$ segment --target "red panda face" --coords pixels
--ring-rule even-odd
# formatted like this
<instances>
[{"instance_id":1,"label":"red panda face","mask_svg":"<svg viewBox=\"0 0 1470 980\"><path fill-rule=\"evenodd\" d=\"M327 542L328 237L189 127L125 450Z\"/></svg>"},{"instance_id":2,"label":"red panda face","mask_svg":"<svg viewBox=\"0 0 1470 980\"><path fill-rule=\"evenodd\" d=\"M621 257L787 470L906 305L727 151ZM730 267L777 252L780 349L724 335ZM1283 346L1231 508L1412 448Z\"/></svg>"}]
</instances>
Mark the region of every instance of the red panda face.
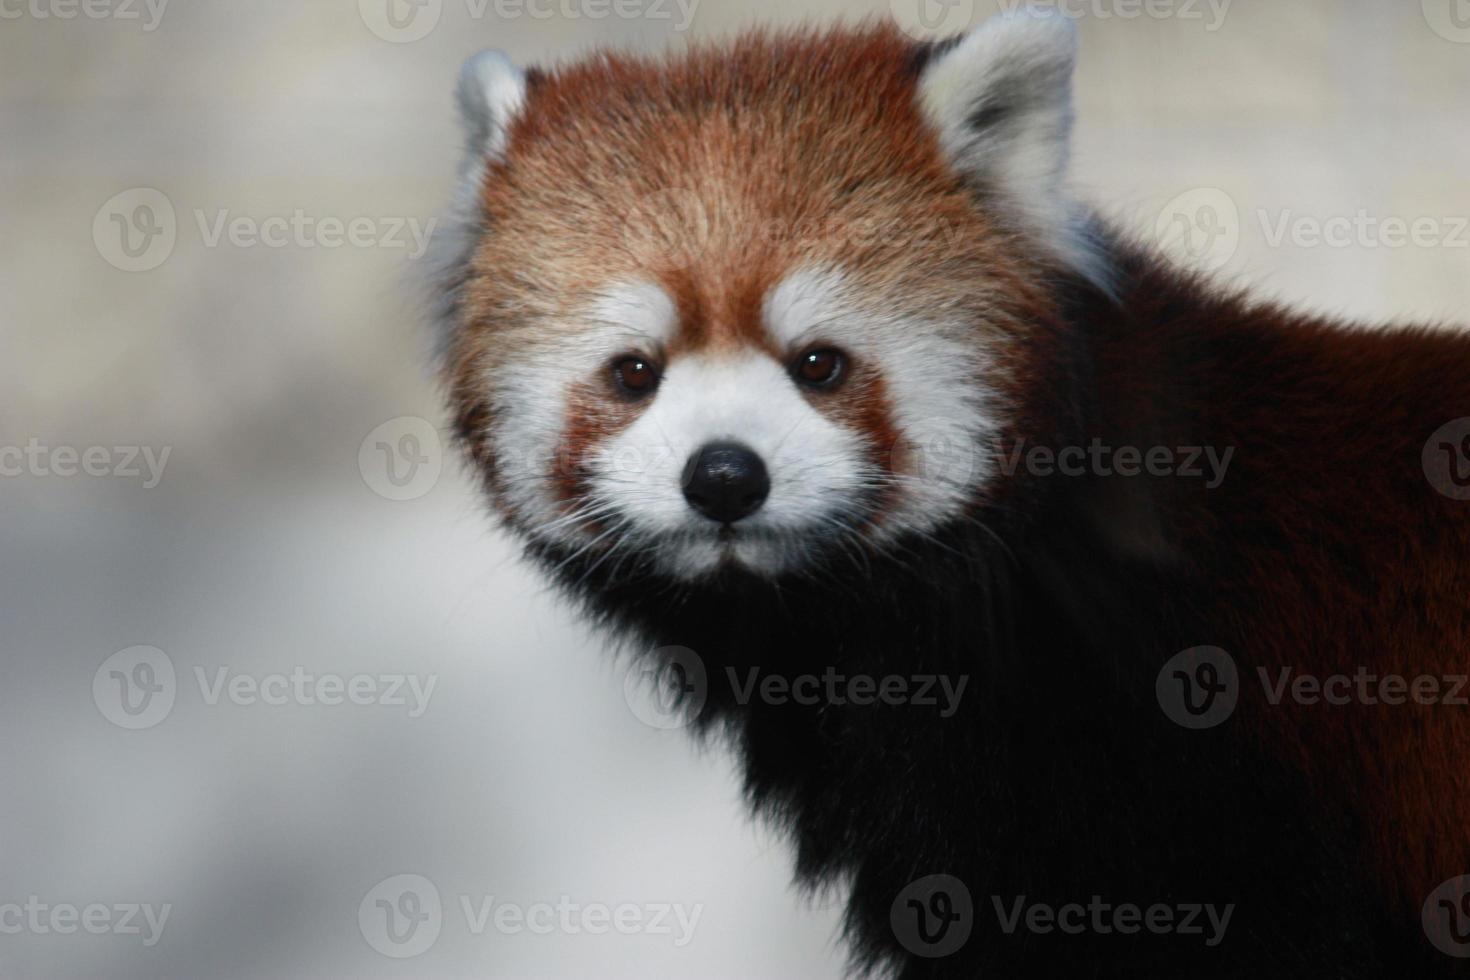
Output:
<instances>
[{"instance_id":1,"label":"red panda face","mask_svg":"<svg viewBox=\"0 0 1470 980\"><path fill-rule=\"evenodd\" d=\"M1047 150L1065 128L1065 105L1015 90L1003 57L992 54L974 79L974 37L950 52L917 48L894 30L780 38L758 36L662 62L605 56L549 74L524 76L497 55L467 64L459 95L472 142L461 209L462 234L446 258L446 369L460 434L500 513L512 527L558 554L637 559L670 577L691 581L725 568L770 577L810 570L827 555L862 553L966 517L998 486L997 441L1027 413L1023 380L1038 368L1033 352L1054 318L1035 280L1080 251L1050 195ZM1032 76L1042 54L1070 60L1070 38L1048 26L1040 41L1006 50ZM1030 160L1026 194L1009 189L1007 145ZM978 117L991 141L972 146ZM1006 99L981 111L992 88Z\"/></svg>"}]
</instances>

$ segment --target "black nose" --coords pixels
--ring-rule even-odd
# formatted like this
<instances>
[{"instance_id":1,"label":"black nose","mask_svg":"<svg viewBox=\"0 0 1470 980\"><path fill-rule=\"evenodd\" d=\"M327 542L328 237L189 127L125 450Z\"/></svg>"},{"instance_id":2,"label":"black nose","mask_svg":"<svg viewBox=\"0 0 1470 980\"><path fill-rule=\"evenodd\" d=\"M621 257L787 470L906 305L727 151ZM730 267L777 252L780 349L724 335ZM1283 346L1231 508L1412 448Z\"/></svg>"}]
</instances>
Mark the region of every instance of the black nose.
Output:
<instances>
[{"instance_id":1,"label":"black nose","mask_svg":"<svg viewBox=\"0 0 1470 980\"><path fill-rule=\"evenodd\" d=\"M735 443L721 442L706 445L691 457L683 473L684 496L691 506L706 517L725 524L730 524L748 516L760 508L769 493L770 483L766 468L760 457L750 449Z\"/></svg>"}]
</instances>

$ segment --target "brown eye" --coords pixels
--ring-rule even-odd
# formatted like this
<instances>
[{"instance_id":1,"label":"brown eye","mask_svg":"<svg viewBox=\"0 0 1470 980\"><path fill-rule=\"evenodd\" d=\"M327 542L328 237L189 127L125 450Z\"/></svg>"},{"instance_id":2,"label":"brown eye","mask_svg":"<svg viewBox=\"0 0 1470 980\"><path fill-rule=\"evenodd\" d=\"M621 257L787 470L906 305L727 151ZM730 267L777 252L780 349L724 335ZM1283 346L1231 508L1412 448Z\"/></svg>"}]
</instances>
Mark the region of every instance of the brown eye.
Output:
<instances>
[{"instance_id":1,"label":"brown eye","mask_svg":"<svg viewBox=\"0 0 1470 980\"><path fill-rule=\"evenodd\" d=\"M839 351L832 349L819 349L805 353L797 359L792 368L792 372L797 382L807 387L822 388L834 386L841 378L846 368L846 357Z\"/></svg>"},{"instance_id":2,"label":"brown eye","mask_svg":"<svg viewBox=\"0 0 1470 980\"><path fill-rule=\"evenodd\" d=\"M657 369L650 360L636 356L622 357L613 364L614 379L618 387L629 394L640 396L650 392L658 385L659 377Z\"/></svg>"}]
</instances>

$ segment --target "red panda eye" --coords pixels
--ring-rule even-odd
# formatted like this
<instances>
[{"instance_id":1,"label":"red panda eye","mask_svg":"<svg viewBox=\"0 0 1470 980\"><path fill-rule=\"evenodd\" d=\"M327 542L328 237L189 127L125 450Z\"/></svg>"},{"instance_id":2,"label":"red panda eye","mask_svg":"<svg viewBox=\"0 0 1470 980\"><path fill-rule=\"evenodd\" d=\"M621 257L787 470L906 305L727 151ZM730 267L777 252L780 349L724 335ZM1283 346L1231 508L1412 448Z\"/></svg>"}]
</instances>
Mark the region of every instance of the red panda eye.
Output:
<instances>
[{"instance_id":1,"label":"red panda eye","mask_svg":"<svg viewBox=\"0 0 1470 980\"><path fill-rule=\"evenodd\" d=\"M809 387L825 388L835 385L843 376L846 366L846 356L838 350L825 348L810 351L798 357L792 368L793 375L799 384Z\"/></svg>"},{"instance_id":2,"label":"red panda eye","mask_svg":"<svg viewBox=\"0 0 1470 980\"><path fill-rule=\"evenodd\" d=\"M629 356L618 359L613 366L613 376L618 387L629 394L642 395L649 393L657 386L659 375L654 365L646 359L636 356Z\"/></svg>"}]
</instances>

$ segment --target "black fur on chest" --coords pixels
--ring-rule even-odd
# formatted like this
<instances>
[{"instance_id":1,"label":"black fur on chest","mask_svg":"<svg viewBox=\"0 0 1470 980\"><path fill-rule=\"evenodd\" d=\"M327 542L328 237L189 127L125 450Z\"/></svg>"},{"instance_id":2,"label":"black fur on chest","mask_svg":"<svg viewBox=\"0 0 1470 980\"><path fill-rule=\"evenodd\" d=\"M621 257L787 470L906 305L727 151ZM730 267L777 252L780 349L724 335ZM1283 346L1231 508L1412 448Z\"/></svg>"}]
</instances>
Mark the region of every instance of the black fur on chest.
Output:
<instances>
[{"instance_id":1,"label":"black fur on chest","mask_svg":"<svg viewBox=\"0 0 1470 980\"><path fill-rule=\"evenodd\" d=\"M1355 878L1344 852L1355 828L1317 810L1270 751L1230 728L1191 732L1168 720L1155 697L1155 678L1169 656L1222 634L1188 612L1208 605L1203 585L1117 559L1083 521L1042 521L1011 533L958 524L877 557L834 564L818 576L772 584L737 576L681 587L624 566L614 578L594 564L542 553L566 586L605 625L643 650L675 645L696 651L704 667L708 694L695 728L730 739L743 759L748 797L756 810L790 834L800 883L850 885L846 930L858 967L905 977L1067 976L1238 975L1372 977L1424 955L1422 940L1391 924ZM1037 931L1003 927L1018 905L1088 903L1096 896L1109 905L1234 906L1223 940L1209 947L1204 934ZM915 955L895 936L889 913L908 883L934 873L957 877L970 891L974 931L960 950L938 959ZM813 698L763 697L759 682L774 676L778 693L799 677L851 678L901 678L911 698L900 703L834 703L826 686ZM963 694L950 704L936 681L917 702L926 678L943 676ZM1427 958L1418 975L1441 975L1448 963Z\"/></svg>"}]
</instances>

